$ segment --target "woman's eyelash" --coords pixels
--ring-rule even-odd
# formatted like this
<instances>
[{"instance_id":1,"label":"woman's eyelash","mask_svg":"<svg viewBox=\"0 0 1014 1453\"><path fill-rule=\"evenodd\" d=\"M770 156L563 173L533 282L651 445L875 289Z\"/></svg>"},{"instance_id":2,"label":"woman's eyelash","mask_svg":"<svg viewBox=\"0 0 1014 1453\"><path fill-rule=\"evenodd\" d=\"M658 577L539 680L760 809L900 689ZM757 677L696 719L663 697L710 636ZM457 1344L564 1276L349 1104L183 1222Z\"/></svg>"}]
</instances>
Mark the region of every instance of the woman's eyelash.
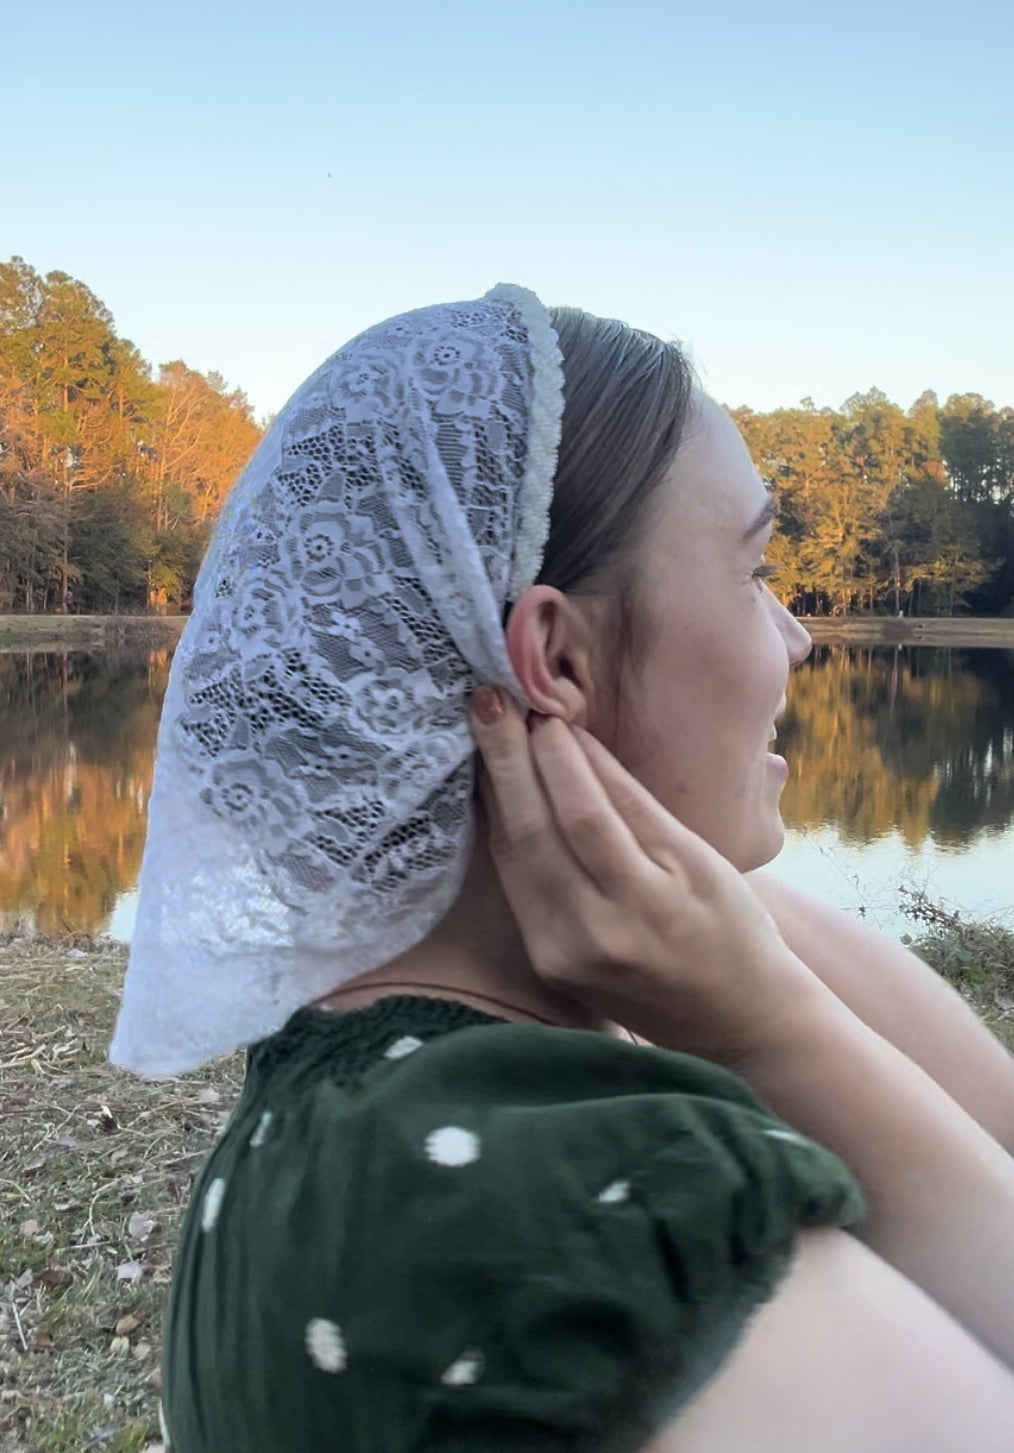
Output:
<instances>
[{"instance_id":1,"label":"woman's eyelash","mask_svg":"<svg viewBox=\"0 0 1014 1453\"><path fill-rule=\"evenodd\" d=\"M778 566L772 563L762 561L752 573L752 578L763 580L773 578L778 572Z\"/></svg>"}]
</instances>

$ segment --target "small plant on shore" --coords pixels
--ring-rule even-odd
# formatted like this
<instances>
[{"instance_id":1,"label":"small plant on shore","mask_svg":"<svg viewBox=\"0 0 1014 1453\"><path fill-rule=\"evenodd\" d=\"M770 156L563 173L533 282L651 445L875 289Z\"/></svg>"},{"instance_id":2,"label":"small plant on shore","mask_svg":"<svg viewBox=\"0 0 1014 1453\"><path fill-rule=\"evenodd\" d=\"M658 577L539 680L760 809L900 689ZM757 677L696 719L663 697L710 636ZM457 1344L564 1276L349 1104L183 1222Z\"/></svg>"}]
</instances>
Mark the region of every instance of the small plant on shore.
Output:
<instances>
[{"instance_id":1,"label":"small plant on shore","mask_svg":"<svg viewBox=\"0 0 1014 1453\"><path fill-rule=\"evenodd\" d=\"M914 936L905 935L902 940L958 990L977 1011L992 1030L1010 1046L1014 1048L1014 929L999 920L970 921L958 911L932 898L922 889L902 889L902 912L921 930Z\"/></svg>"}]
</instances>

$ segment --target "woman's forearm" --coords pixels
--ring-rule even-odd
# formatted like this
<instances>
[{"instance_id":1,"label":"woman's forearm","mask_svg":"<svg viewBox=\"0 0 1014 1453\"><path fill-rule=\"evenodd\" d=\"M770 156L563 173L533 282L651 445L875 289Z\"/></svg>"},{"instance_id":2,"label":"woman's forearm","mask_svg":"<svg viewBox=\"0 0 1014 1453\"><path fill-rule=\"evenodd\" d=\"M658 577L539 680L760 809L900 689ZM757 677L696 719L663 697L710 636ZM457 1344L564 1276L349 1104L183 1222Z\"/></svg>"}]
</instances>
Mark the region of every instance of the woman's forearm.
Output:
<instances>
[{"instance_id":1,"label":"woman's forearm","mask_svg":"<svg viewBox=\"0 0 1014 1453\"><path fill-rule=\"evenodd\" d=\"M853 1170L867 1197L870 1215L858 1234L878 1253L929 1294L1014 1369L1014 1164L1008 1154L923 1071L822 989L787 1028L783 1043L737 1069L759 1094L787 1122L836 1153Z\"/></svg>"},{"instance_id":2,"label":"woman's forearm","mask_svg":"<svg viewBox=\"0 0 1014 1453\"><path fill-rule=\"evenodd\" d=\"M903 945L850 918L848 914L803 893L761 870L745 875L751 887L773 917L786 944L861 1020L920 1066L1010 1153L1014 1155L1014 1058L984 1026L970 1007L934 970Z\"/></svg>"}]
</instances>

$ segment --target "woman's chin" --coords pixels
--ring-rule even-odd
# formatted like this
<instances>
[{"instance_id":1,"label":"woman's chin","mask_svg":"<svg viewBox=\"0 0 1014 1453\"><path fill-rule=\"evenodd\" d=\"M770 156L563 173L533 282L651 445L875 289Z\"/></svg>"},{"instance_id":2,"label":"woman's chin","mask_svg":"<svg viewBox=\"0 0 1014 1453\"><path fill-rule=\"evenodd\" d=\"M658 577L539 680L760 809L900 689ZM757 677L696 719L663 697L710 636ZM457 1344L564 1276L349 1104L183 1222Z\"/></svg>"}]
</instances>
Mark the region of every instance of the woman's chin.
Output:
<instances>
[{"instance_id":1,"label":"woman's chin","mask_svg":"<svg viewBox=\"0 0 1014 1453\"><path fill-rule=\"evenodd\" d=\"M744 842L741 851L733 861L740 872L745 873L764 867L775 859L781 851L785 841L785 828L776 807L763 824L759 824L756 834L752 836L749 842Z\"/></svg>"}]
</instances>

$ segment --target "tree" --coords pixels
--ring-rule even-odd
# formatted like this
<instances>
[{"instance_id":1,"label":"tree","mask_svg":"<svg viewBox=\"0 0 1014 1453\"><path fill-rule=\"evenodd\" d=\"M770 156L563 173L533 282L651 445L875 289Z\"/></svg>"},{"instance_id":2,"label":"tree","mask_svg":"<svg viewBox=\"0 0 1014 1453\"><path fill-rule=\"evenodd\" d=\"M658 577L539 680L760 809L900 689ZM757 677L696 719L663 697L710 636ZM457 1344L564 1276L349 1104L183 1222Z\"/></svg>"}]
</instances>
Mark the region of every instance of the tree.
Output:
<instances>
[{"instance_id":1,"label":"tree","mask_svg":"<svg viewBox=\"0 0 1014 1453\"><path fill-rule=\"evenodd\" d=\"M157 381L133 344L117 335L110 312L84 284L59 271L42 277L19 257L0 265L0 568L0 608L46 609L65 603L71 583L84 607L97 610L182 605L188 599L201 555L222 501L261 436L245 397L216 374L201 375L180 361L162 366Z\"/></svg>"}]
</instances>

